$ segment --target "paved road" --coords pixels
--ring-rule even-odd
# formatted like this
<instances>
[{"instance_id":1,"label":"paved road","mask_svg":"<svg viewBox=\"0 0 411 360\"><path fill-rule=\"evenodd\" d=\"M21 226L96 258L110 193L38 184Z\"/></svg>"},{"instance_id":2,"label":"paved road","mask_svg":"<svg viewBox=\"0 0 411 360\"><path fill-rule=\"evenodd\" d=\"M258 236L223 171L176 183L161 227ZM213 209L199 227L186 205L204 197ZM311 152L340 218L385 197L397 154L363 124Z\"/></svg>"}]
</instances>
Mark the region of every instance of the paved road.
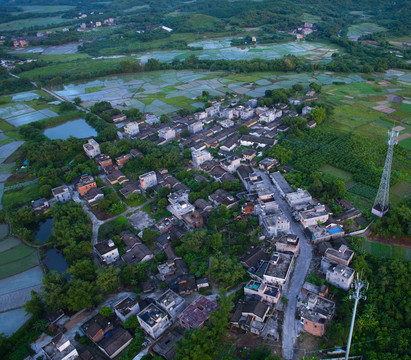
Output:
<instances>
[{"instance_id":1,"label":"paved road","mask_svg":"<svg viewBox=\"0 0 411 360\"><path fill-rule=\"evenodd\" d=\"M282 199L277 190L273 185L269 176L262 171L258 170L266 186L274 192L275 199L283 212L290 222L291 232L297 235L300 239L300 253L296 260L294 270L290 280L283 290L283 296L287 297L289 301L285 310L282 337L283 357L287 360L293 359L293 348L296 338L296 323L295 318L297 297L300 292L312 259L312 249L309 237L305 234L301 225L293 220L291 209L284 199Z\"/></svg>"}]
</instances>

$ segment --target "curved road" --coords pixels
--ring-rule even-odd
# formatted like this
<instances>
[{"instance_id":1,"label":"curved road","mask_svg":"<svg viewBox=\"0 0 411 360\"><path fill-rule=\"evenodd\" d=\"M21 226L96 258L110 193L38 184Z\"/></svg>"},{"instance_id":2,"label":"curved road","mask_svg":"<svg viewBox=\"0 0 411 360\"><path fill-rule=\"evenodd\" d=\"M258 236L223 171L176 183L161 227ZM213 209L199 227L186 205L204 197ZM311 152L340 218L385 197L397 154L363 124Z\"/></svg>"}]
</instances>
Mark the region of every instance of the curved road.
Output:
<instances>
[{"instance_id":1,"label":"curved road","mask_svg":"<svg viewBox=\"0 0 411 360\"><path fill-rule=\"evenodd\" d=\"M312 248L310 244L310 239L305 233L301 224L295 222L292 215L292 210L286 201L282 199L278 191L267 174L259 169L257 171L264 181L264 185L274 192L275 199L284 214L290 222L290 231L300 238L300 251L298 256L295 261L294 270L291 277L286 285L283 289L282 295L289 299L285 310L282 337L282 341L283 357L287 360L293 360L294 351L294 345L296 338L296 318L295 320L297 297L300 292L308 271L312 258Z\"/></svg>"}]
</instances>

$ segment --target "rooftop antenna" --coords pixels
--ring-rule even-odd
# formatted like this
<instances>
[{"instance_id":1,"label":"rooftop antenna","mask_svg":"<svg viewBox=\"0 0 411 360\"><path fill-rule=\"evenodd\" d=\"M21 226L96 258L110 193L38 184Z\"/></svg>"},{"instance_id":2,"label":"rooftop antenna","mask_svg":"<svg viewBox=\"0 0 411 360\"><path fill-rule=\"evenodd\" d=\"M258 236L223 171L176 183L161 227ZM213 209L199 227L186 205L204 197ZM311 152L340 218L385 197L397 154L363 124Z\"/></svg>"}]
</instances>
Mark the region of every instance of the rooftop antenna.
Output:
<instances>
[{"instance_id":1,"label":"rooftop antenna","mask_svg":"<svg viewBox=\"0 0 411 360\"><path fill-rule=\"evenodd\" d=\"M381 218L386 214L389 208L389 197L390 181L391 169L394 147L398 142L397 138L401 130L405 130L402 126L397 126L388 131L389 138L388 143L388 149L384 168L380 182L379 188L372 209L372 213Z\"/></svg>"},{"instance_id":2,"label":"rooftop antenna","mask_svg":"<svg viewBox=\"0 0 411 360\"><path fill-rule=\"evenodd\" d=\"M347 346L345 357L345 360L348 360L350 350L353 331L354 327L357 308L359 300L362 299L365 301L367 297L361 292L364 287L366 291L367 289L368 291L369 283L361 279L361 278L357 272L357 278L353 283L351 286L354 290L354 292L348 296L351 300L353 297L355 301L354 306L351 323L350 329Z\"/></svg>"}]
</instances>

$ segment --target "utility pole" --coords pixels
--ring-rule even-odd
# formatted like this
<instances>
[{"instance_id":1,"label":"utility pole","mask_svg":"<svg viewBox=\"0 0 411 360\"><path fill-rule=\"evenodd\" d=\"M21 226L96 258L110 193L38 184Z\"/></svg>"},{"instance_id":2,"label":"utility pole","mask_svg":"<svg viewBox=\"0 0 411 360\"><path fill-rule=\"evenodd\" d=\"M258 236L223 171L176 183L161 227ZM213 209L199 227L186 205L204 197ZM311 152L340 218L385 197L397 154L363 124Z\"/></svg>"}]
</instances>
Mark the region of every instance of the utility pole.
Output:
<instances>
[{"instance_id":1,"label":"utility pole","mask_svg":"<svg viewBox=\"0 0 411 360\"><path fill-rule=\"evenodd\" d=\"M354 282L351 287L354 289L354 293L349 296L350 299L354 298L355 301L354 306L349 335L346 351L345 358L345 360L348 360L349 356L350 349L355 320L358 303L360 299L366 300L366 296L360 292L365 287L366 291L368 288L369 284L365 281L362 280L357 273L357 278Z\"/></svg>"}]
</instances>

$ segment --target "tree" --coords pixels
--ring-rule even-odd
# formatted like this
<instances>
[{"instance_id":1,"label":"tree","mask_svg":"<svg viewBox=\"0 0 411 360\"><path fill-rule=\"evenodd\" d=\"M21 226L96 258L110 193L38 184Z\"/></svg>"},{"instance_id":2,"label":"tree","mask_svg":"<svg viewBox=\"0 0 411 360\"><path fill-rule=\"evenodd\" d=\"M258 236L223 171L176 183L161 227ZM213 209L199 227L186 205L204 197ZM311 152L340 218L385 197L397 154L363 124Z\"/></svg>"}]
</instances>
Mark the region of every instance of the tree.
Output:
<instances>
[{"instance_id":1,"label":"tree","mask_svg":"<svg viewBox=\"0 0 411 360\"><path fill-rule=\"evenodd\" d=\"M42 289L44 293L44 298L47 306L52 310L56 310L60 308L66 308L66 298L65 294L67 287L67 280L63 275L59 275L56 271L51 271L44 276L42 280Z\"/></svg>"},{"instance_id":2,"label":"tree","mask_svg":"<svg viewBox=\"0 0 411 360\"><path fill-rule=\"evenodd\" d=\"M134 333L138 327L139 329L139 323L136 316L132 316L128 318L127 318L123 324L123 326L125 329L132 330Z\"/></svg>"},{"instance_id":3,"label":"tree","mask_svg":"<svg viewBox=\"0 0 411 360\"><path fill-rule=\"evenodd\" d=\"M168 203L167 199L163 198L161 199L160 199L157 205L159 209L163 210L167 207Z\"/></svg>"},{"instance_id":4,"label":"tree","mask_svg":"<svg viewBox=\"0 0 411 360\"><path fill-rule=\"evenodd\" d=\"M82 102L81 98L79 97L75 97L73 100L73 101L75 104L75 105L79 106Z\"/></svg>"},{"instance_id":5,"label":"tree","mask_svg":"<svg viewBox=\"0 0 411 360\"><path fill-rule=\"evenodd\" d=\"M316 124L321 124L325 118L326 116L326 111L324 107L314 107L311 112L309 116L310 119L315 121L318 123Z\"/></svg>"},{"instance_id":6,"label":"tree","mask_svg":"<svg viewBox=\"0 0 411 360\"><path fill-rule=\"evenodd\" d=\"M312 82L312 84L311 82L309 86L310 88L310 89L318 93L319 92L321 91L322 87L321 85L314 82Z\"/></svg>"},{"instance_id":7,"label":"tree","mask_svg":"<svg viewBox=\"0 0 411 360\"><path fill-rule=\"evenodd\" d=\"M39 190L40 197L41 196L45 198L49 198L51 195L51 193L52 187L53 186L45 184L47 185L42 185Z\"/></svg>"},{"instance_id":8,"label":"tree","mask_svg":"<svg viewBox=\"0 0 411 360\"><path fill-rule=\"evenodd\" d=\"M169 121L169 117L167 115L163 114L162 116L161 114L160 121L162 123L167 123Z\"/></svg>"},{"instance_id":9,"label":"tree","mask_svg":"<svg viewBox=\"0 0 411 360\"><path fill-rule=\"evenodd\" d=\"M45 304L43 300L39 294L33 290L31 290L31 299L26 302L24 306L26 314L30 314L34 317L32 318L38 319L43 315L45 308Z\"/></svg>"},{"instance_id":10,"label":"tree","mask_svg":"<svg viewBox=\"0 0 411 360\"><path fill-rule=\"evenodd\" d=\"M72 311L78 311L84 308L88 308L99 302L102 298L96 295L97 290L95 284L85 281L76 279L69 282L69 287L66 294L67 308Z\"/></svg>"},{"instance_id":11,"label":"tree","mask_svg":"<svg viewBox=\"0 0 411 360\"><path fill-rule=\"evenodd\" d=\"M94 281L96 278L96 271L94 263L89 259L82 259L84 260L79 260L72 265L70 267L68 271L74 278L80 279L86 281Z\"/></svg>"},{"instance_id":12,"label":"tree","mask_svg":"<svg viewBox=\"0 0 411 360\"><path fill-rule=\"evenodd\" d=\"M243 126L240 126L238 130L239 134L244 135L248 135L250 131L250 129L245 125L241 125Z\"/></svg>"},{"instance_id":13,"label":"tree","mask_svg":"<svg viewBox=\"0 0 411 360\"><path fill-rule=\"evenodd\" d=\"M245 275L245 271L243 267L236 261L229 257L221 255L217 255L210 258L210 264L209 273L212 279L220 284L225 287L229 286L233 287L239 283L243 279Z\"/></svg>"},{"instance_id":14,"label":"tree","mask_svg":"<svg viewBox=\"0 0 411 360\"><path fill-rule=\"evenodd\" d=\"M106 268L100 268L97 272L97 277L96 284L100 291L104 293L111 293L116 291L120 285L120 269L110 266Z\"/></svg>"},{"instance_id":15,"label":"tree","mask_svg":"<svg viewBox=\"0 0 411 360\"><path fill-rule=\"evenodd\" d=\"M112 312L112 309L108 307L104 306L100 309L99 313L103 316L107 318L111 316Z\"/></svg>"}]
</instances>

